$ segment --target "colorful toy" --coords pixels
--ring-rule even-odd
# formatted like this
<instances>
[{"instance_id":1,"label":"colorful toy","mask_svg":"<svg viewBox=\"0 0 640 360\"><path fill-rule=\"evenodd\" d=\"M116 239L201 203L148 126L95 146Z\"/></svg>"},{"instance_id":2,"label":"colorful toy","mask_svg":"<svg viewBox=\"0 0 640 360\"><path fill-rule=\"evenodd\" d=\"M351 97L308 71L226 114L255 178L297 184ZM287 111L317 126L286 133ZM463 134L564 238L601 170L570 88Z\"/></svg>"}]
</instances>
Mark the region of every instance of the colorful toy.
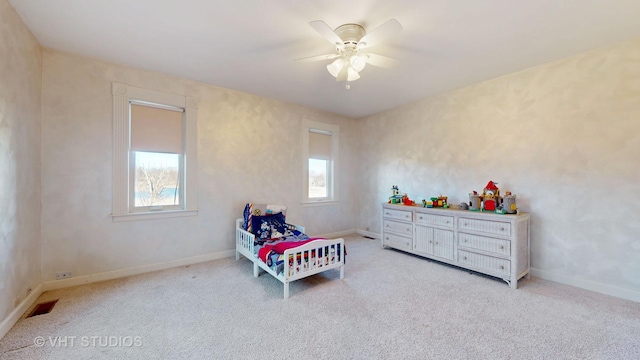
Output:
<instances>
[{"instance_id":1,"label":"colorful toy","mask_svg":"<svg viewBox=\"0 0 640 360\"><path fill-rule=\"evenodd\" d=\"M432 203L434 208L439 207L441 207L448 208L449 206L447 202L448 198L447 196L441 196L437 197L432 197L431 200Z\"/></svg>"},{"instance_id":2,"label":"colorful toy","mask_svg":"<svg viewBox=\"0 0 640 360\"><path fill-rule=\"evenodd\" d=\"M474 190L473 192L469 194L469 210L474 211L481 211L482 201L481 195L480 195Z\"/></svg>"},{"instance_id":3,"label":"colorful toy","mask_svg":"<svg viewBox=\"0 0 640 360\"><path fill-rule=\"evenodd\" d=\"M492 211L499 214L514 214L518 213L516 202L516 196L509 191L506 192L504 197L500 196L500 192L496 182L489 181L483 190L482 194L479 194L475 191L469 194L469 201L468 210L475 211ZM460 209L465 209L461 205Z\"/></svg>"},{"instance_id":4,"label":"colorful toy","mask_svg":"<svg viewBox=\"0 0 640 360\"><path fill-rule=\"evenodd\" d=\"M499 193L499 189L494 181L489 181L485 187L482 194L483 205L483 209L487 211L496 211L497 207L501 205L501 199Z\"/></svg>"},{"instance_id":5,"label":"colorful toy","mask_svg":"<svg viewBox=\"0 0 640 360\"><path fill-rule=\"evenodd\" d=\"M423 207L427 208L431 208L433 207L433 203L432 201L428 201L425 199L423 199L422 202Z\"/></svg>"},{"instance_id":6,"label":"colorful toy","mask_svg":"<svg viewBox=\"0 0 640 360\"><path fill-rule=\"evenodd\" d=\"M388 203L393 204L415 205L415 201L411 200L407 195L406 193L401 195L399 189L397 185L393 185L391 189L392 191L392 195L389 199Z\"/></svg>"},{"instance_id":7,"label":"colorful toy","mask_svg":"<svg viewBox=\"0 0 640 360\"><path fill-rule=\"evenodd\" d=\"M405 193L403 200L404 205L410 205L408 206L415 205L415 201L411 200Z\"/></svg>"},{"instance_id":8,"label":"colorful toy","mask_svg":"<svg viewBox=\"0 0 640 360\"><path fill-rule=\"evenodd\" d=\"M512 195L511 191L506 191L505 195L503 199L503 208L506 214L513 214L517 213L516 196L517 195Z\"/></svg>"},{"instance_id":9,"label":"colorful toy","mask_svg":"<svg viewBox=\"0 0 640 360\"><path fill-rule=\"evenodd\" d=\"M399 189L397 185L393 185L391 189L392 191L392 195L389 199L388 203L393 204L400 204L404 203L404 199L405 195L400 195Z\"/></svg>"}]
</instances>

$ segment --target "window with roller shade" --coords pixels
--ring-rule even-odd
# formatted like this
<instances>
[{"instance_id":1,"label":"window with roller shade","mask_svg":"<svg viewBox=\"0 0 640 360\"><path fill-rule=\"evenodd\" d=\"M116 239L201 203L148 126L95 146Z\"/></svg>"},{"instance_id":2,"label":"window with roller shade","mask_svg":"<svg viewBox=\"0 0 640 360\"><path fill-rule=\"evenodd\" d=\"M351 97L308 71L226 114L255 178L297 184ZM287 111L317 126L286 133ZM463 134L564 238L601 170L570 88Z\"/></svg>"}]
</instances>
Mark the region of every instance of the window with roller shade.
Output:
<instances>
[{"instance_id":1,"label":"window with roller shade","mask_svg":"<svg viewBox=\"0 0 640 360\"><path fill-rule=\"evenodd\" d=\"M303 128L303 151L305 162L304 166L305 180L304 192L305 196L302 203L325 203L337 200L335 183L336 173L336 164L338 139L339 131L338 126L305 120Z\"/></svg>"},{"instance_id":2,"label":"window with roller shade","mask_svg":"<svg viewBox=\"0 0 640 360\"><path fill-rule=\"evenodd\" d=\"M113 83L112 87L113 103L113 203L112 216L114 221L125 221L188 216L197 215L197 151L197 98L166 93Z\"/></svg>"},{"instance_id":3,"label":"window with roller shade","mask_svg":"<svg viewBox=\"0 0 640 360\"><path fill-rule=\"evenodd\" d=\"M143 211L167 209L180 209L183 197L182 191L183 161L184 150L183 121L183 109L174 107L161 106L157 104L139 103L132 101L130 107L130 129L131 133L130 156L131 169L130 174L130 203L133 204L134 210Z\"/></svg>"}]
</instances>

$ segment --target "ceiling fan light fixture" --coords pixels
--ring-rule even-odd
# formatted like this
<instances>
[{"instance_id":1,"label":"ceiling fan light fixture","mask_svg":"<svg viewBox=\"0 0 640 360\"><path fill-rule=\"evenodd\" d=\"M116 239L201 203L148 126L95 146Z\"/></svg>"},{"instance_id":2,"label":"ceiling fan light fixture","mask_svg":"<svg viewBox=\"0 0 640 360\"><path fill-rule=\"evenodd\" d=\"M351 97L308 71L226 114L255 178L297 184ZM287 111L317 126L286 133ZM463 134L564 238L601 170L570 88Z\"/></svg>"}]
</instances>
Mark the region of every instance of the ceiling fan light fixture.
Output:
<instances>
[{"instance_id":1,"label":"ceiling fan light fixture","mask_svg":"<svg viewBox=\"0 0 640 360\"><path fill-rule=\"evenodd\" d=\"M326 66L328 71L332 76L337 77L340 72L340 71L344 65L343 62L343 58L342 60L341 58L334 61L330 64Z\"/></svg>"},{"instance_id":2,"label":"ceiling fan light fixture","mask_svg":"<svg viewBox=\"0 0 640 360\"><path fill-rule=\"evenodd\" d=\"M368 58L368 56L364 54L357 54L359 55L355 55L351 56L350 61L349 59L350 64L356 72L359 72L363 70L367 62Z\"/></svg>"},{"instance_id":3,"label":"ceiling fan light fixture","mask_svg":"<svg viewBox=\"0 0 640 360\"><path fill-rule=\"evenodd\" d=\"M336 53L301 59L326 60L338 58L326 67L328 71L338 82L346 81L345 89L351 88L349 82L354 81L360 78L359 72L363 70L367 63L371 61L372 65L384 67L382 64L385 57L370 53L359 53L360 50L367 48L377 43L393 34L403 30L401 25L396 19L391 19L369 32L366 32L362 26L357 24L345 24L338 27L334 30L323 21L319 20L311 21L309 24L319 33L332 44L336 46Z\"/></svg>"},{"instance_id":4,"label":"ceiling fan light fixture","mask_svg":"<svg viewBox=\"0 0 640 360\"><path fill-rule=\"evenodd\" d=\"M356 70L353 67L349 66L348 71L347 81L354 81L360 78L360 76Z\"/></svg>"}]
</instances>

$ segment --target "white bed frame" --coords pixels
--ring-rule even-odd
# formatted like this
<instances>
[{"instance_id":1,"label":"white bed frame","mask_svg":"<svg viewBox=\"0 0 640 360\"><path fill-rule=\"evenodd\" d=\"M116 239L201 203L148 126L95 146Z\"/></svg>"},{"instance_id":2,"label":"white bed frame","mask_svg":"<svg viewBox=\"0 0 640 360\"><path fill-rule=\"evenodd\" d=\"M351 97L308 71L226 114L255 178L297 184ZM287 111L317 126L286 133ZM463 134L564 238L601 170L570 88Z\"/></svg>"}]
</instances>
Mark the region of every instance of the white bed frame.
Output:
<instances>
[{"instance_id":1,"label":"white bed frame","mask_svg":"<svg viewBox=\"0 0 640 360\"><path fill-rule=\"evenodd\" d=\"M236 220L236 260L239 260L241 255L253 262L253 275L257 278L260 274L260 268L273 276L284 284L284 299L289 298L289 283L321 272L333 269L340 268L340 279L344 279L344 238L325 240L314 240L297 247L285 250L284 255L284 269L282 273L278 274L255 255L254 248L255 235L245 231L242 227L244 220L241 218ZM296 260L299 256L302 260L299 266L296 261L292 264L287 260L292 256ZM320 258L311 255L322 252L324 256ZM297 231L305 232L304 227L296 226Z\"/></svg>"}]
</instances>

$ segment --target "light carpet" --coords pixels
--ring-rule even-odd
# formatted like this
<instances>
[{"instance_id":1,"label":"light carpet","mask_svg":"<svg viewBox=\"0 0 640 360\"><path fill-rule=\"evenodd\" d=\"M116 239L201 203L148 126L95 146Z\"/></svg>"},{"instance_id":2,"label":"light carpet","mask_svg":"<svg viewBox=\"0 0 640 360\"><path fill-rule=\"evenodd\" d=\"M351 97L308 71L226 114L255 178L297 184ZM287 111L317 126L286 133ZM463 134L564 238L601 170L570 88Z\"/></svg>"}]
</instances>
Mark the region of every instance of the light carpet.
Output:
<instances>
[{"instance_id":1,"label":"light carpet","mask_svg":"<svg viewBox=\"0 0 640 360\"><path fill-rule=\"evenodd\" d=\"M283 300L283 285L266 273L255 279L248 259L226 259L43 293L37 302L60 299L51 313L20 320L0 342L0 359L398 359L640 359L640 304L536 278L520 280L518 290L510 289L504 281L381 247L380 242L353 235L346 238L348 254L344 280L340 280L338 269L291 283L291 298Z\"/></svg>"}]
</instances>

